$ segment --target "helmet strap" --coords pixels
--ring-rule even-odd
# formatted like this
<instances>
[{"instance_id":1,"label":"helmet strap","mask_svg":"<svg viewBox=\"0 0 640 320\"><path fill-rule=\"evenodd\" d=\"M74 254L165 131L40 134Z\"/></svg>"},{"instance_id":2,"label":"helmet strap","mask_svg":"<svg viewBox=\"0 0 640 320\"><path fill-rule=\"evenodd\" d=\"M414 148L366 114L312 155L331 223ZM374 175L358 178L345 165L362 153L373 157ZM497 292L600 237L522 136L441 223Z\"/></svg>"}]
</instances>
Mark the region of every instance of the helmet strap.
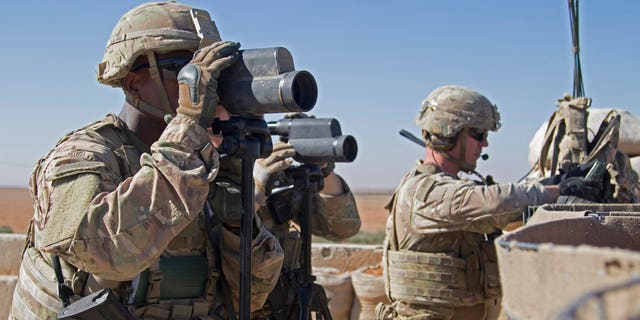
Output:
<instances>
[{"instance_id":1,"label":"helmet strap","mask_svg":"<svg viewBox=\"0 0 640 320\"><path fill-rule=\"evenodd\" d=\"M452 155L445 151L441 151L435 150L444 156L448 160L452 162L458 166L460 170L466 173L470 173L473 172L476 166L472 164L465 161L466 153L466 142L468 134L468 128L464 128L459 134L461 135L459 139L460 145L459 151L459 155L456 159Z\"/></svg>"},{"instance_id":2,"label":"helmet strap","mask_svg":"<svg viewBox=\"0 0 640 320\"><path fill-rule=\"evenodd\" d=\"M149 66L149 72L151 77L155 82L160 94L162 100L163 114L160 118L164 118L165 114L173 115L174 113L173 109L169 100L168 95L165 89L164 85L159 68L158 67L157 60L154 52L149 52L147 55Z\"/></svg>"},{"instance_id":3,"label":"helmet strap","mask_svg":"<svg viewBox=\"0 0 640 320\"><path fill-rule=\"evenodd\" d=\"M146 114L159 119L164 119L165 113L157 108L143 101L139 96L135 96L124 90L125 93L126 101L133 107L142 113Z\"/></svg>"}]
</instances>

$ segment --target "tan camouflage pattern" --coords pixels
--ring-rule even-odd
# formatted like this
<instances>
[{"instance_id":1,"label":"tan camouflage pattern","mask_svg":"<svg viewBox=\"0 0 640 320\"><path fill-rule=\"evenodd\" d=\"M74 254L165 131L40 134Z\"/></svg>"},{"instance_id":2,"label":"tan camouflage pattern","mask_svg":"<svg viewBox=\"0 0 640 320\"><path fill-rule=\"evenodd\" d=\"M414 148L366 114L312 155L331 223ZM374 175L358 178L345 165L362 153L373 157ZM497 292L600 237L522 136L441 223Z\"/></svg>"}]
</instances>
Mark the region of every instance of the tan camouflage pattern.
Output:
<instances>
[{"instance_id":1,"label":"tan camouflage pattern","mask_svg":"<svg viewBox=\"0 0 640 320\"><path fill-rule=\"evenodd\" d=\"M412 301L399 300L387 291L394 304L380 310L379 317L386 319L407 319L410 315L447 319L459 308L482 304L487 299L499 295L499 282L494 248L485 241L485 234L490 234L521 218L521 214L529 206L550 202L554 199L544 191L544 187L536 182L524 184L500 184L487 186L464 180L443 172L434 165L418 162L415 168L404 177L387 207L391 211L386 226L385 253L383 259L385 270L385 287L390 291L393 282L406 283L408 287L413 287L414 278L421 273L426 276L421 279L439 293L422 286L425 290L405 293L413 296ZM409 263L405 269L392 261L399 251L405 254L416 253L410 260L440 261L426 268L424 264ZM390 265L401 271L394 277L390 277ZM454 276L457 280L451 285L446 285ZM458 267L449 261L462 261ZM464 294L458 291L466 287L468 293ZM408 276L410 269L415 269L412 277ZM434 272L440 277L434 279Z\"/></svg>"},{"instance_id":2,"label":"tan camouflage pattern","mask_svg":"<svg viewBox=\"0 0 640 320\"><path fill-rule=\"evenodd\" d=\"M201 41L190 13L192 7L174 2L151 2L140 5L126 13L122 17L114 28L107 44L102 62L98 66L97 78L99 82L116 87L120 85L120 81L128 72L132 65L139 56L149 52L164 53L182 50L194 52L199 46ZM204 35L203 44L209 44L221 40L216 26L213 21L206 21L202 18L199 22L206 25L200 26L208 31ZM208 16L207 11L199 10L200 15Z\"/></svg>"},{"instance_id":3,"label":"tan camouflage pattern","mask_svg":"<svg viewBox=\"0 0 640 320\"><path fill-rule=\"evenodd\" d=\"M612 164L607 165L607 169L611 177L611 181L610 181L614 188L613 199L615 203L638 203L638 190L640 190L640 183L638 175L631 166L630 159L625 153L618 150L615 154L615 158Z\"/></svg>"},{"instance_id":4,"label":"tan camouflage pattern","mask_svg":"<svg viewBox=\"0 0 640 320\"><path fill-rule=\"evenodd\" d=\"M54 319L60 303L55 292L56 281L48 254L55 254L61 257L65 279L78 295L84 295L106 287L115 288L126 301L126 292L119 289L128 287L129 281L158 261L160 256L193 255L204 255L209 249L201 212L212 182L219 171L218 153L211 144L205 130L191 119L179 114L170 122L158 141L148 149L129 131L121 120L111 114L103 120L71 133L59 141L58 145L37 163L29 185L35 202L34 225L31 247L25 253L14 297L13 318ZM252 257L253 263L252 308L257 310L275 284L283 258L282 250L275 238L258 223L257 236L253 242ZM138 308L134 314L145 318L168 319L170 314L183 314L204 315L213 307L210 300L195 299L191 301L161 301L152 308ZM237 268L228 266L239 259L238 237L223 229L221 239L222 270L228 280L238 277ZM89 272L89 280L76 279Z\"/></svg>"},{"instance_id":5,"label":"tan camouflage pattern","mask_svg":"<svg viewBox=\"0 0 640 320\"><path fill-rule=\"evenodd\" d=\"M344 193L337 195L327 195L320 192L314 198L314 212L310 213L311 221L310 223L312 234L332 241L339 241L347 239L358 233L361 223L354 196L346 182L340 177ZM278 225L273 219L268 207L262 206L258 211L264 222L266 227L274 233L280 240L287 236L289 228L288 224ZM302 213L303 198L304 194L297 190L293 190L286 195L292 205L293 222L297 224Z\"/></svg>"},{"instance_id":6,"label":"tan camouflage pattern","mask_svg":"<svg viewBox=\"0 0 640 320\"><path fill-rule=\"evenodd\" d=\"M355 235L360 230L361 222L354 196L345 180L340 178L344 192L339 195L327 195L320 192L314 197L315 211L311 213L312 221L311 219L312 233L315 235L329 240L336 241L344 240ZM262 206L257 210L266 228L271 232L280 240L286 238L289 231L289 223L277 224L272 217L270 210L267 206ZM221 160L221 166L222 170L219 177L226 180L240 182L240 176L241 164L239 160L230 158L225 158ZM285 192L285 197L292 204L293 222L298 223L302 208L303 197L303 193L294 189Z\"/></svg>"},{"instance_id":7,"label":"tan camouflage pattern","mask_svg":"<svg viewBox=\"0 0 640 320\"><path fill-rule=\"evenodd\" d=\"M471 89L465 87L452 85L448 85L436 89L427 96L422 105L415 122L417 126L429 133L440 137L447 138L453 137L463 128L475 128L494 131L497 131L501 126L499 113L496 106L489 101L486 97Z\"/></svg>"}]
</instances>

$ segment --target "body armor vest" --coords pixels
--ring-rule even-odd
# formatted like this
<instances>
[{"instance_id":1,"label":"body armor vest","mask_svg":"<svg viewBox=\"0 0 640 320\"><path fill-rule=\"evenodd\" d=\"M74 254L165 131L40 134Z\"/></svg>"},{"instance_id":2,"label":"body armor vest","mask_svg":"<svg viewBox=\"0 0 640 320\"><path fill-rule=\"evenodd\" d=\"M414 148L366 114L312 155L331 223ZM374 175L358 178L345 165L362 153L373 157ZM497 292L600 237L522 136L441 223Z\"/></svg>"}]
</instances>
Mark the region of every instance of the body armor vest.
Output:
<instances>
[{"instance_id":1,"label":"body armor vest","mask_svg":"<svg viewBox=\"0 0 640 320\"><path fill-rule=\"evenodd\" d=\"M214 303L216 288L219 276L218 258L208 243L202 215L175 238L169 245L160 259L132 281L116 283L110 286L117 292L136 317L147 316L157 318L206 316ZM10 318L30 318L55 319L57 314L62 308L62 304L57 294L57 279L49 257L43 255L34 245L34 220L31 221L19 274L19 280L16 286ZM84 131L88 134L102 136L105 140L108 148L116 155L122 180L134 175L140 169L139 160L142 152L148 151L148 147L138 140L114 114L108 114L106 118L69 133L59 140L56 147L67 140L74 134ZM86 284L91 275L71 265L60 259L65 283L72 288L77 298L88 294ZM36 164L31 178L32 186L36 186L39 172L44 169L42 165L55 149L54 148ZM206 254L193 256L188 253L194 248L199 248Z\"/></svg>"},{"instance_id":2,"label":"body armor vest","mask_svg":"<svg viewBox=\"0 0 640 320\"><path fill-rule=\"evenodd\" d=\"M437 172L420 172L420 168L405 176L386 207L390 212L387 228L387 237L383 246L383 260L385 288L390 299L412 309L418 314L423 310L432 308L472 306L501 295L496 255L493 244L485 240L484 235L470 232L458 231L439 234L443 241L458 241L461 246L460 252L465 252L465 256L458 256L450 253L422 252L407 249L408 243L419 243L424 239L403 239L401 248L396 229L396 214L399 190L413 177L422 173L429 175ZM426 194L431 191L418 188L412 194ZM431 188L435 183L421 183L422 188ZM421 237L428 237L431 235L421 235Z\"/></svg>"}]
</instances>

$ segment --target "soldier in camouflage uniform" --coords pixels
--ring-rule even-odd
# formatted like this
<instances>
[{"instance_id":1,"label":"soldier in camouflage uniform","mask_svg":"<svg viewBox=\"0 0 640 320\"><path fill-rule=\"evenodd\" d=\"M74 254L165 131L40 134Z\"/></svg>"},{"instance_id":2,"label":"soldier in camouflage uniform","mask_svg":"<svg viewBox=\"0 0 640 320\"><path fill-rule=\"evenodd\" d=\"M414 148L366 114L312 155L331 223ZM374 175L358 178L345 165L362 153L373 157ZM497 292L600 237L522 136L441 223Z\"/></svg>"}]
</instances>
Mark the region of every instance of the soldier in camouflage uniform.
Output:
<instances>
[{"instance_id":1,"label":"soldier in camouflage uniform","mask_svg":"<svg viewBox=\"0 0 640 320\"><path fill-rule=\"evenodd\" d=\"M71 302L104 288L110 288L136 319L228 319L237 313L239 292L238 278L240 242L237 230L239 196L233 196L240 187L238 182L219 183L219 157L215 147L223 137L211 137L208 129L216 116L223 117L225 109L217 103L217 79L221 71L236 61L239 44L221 41L216 27L207 12L174 2L142 4L125 14L114 29L97 73L100 83L122 88L126 98L120 115L109 114L104 119L67 134L35 167L30 182L35 209L13 299L10 319L55 319L63 305L56 292L58 282L52 262L59 257L64 282L74 291ZM277 281L283 260L283 251L278 241L264 226L256 213L252 245L251 310L259 310ZM213 205L214 218L202 213L206 201ZM232 195L221 199L214 194Z\"/></svg>"},{"instance_id":2,"label":"soldier in camouflage uniform","mask_svg":"<svg viewBox=\"0 0 640 320\"><path fill-rule=\"evenodd\" d=\"M485 303L496 303L501 294L496 257L491 235L508 224L521 218L521 213L527 206L553 202L562 194L568 194L572 190L582 190L581 196L599 192L598 186L592 186L582 178L569 178L577 188L555 185L545 186L533 180L522 184L505 184L485 185L458 177L459 172L472 172L483 148L488 146L487 133L500 128L500 116L496 107L484 96L468 88L457 86L444 86L433 91L424 101L416 121L427 143L425 159L419 162L402 180L386 208L391 211L387 221L383 260L385 284L392 305L380 304L377 309L377 319L483 319L485 315Z\"/></svg>"},{"instance_id":3,"label":"soldier in camouflage uniform","mask_svg":"<svg viewBox=\"0 0 640 320\"><path fill-rule=\"evenodd\" d=\"M291 145L282 142L275 145L272 153L268 158L256 160L254 171L254 177L256 184L256 208L265 227L276 236L284 250L284 261L276 288L270 293L263 308L252 315L252 319L289 319L286 315L293 315L296 320L299 316L292 311L295 306L293 298L297 295L297 286L300 282L299 276L301 241L299 227L290 221L298 221L299 215L303 214L302 203L303 195L300 190L291 189L269 198L264 193L269 193L264 186L273 185L273 179L287 180L285 170L291 166L295 151ZM323 190L313 197L313 212L308 213L311 218L312 234L335 241L346 239L356 234L360 227L360 220L354 197L345 181L333 171L333 165L328 164L323 171L325 175ZM229 183L239 183L241 176L241 166L240 159L227 157L220 160L220 171L215 182L217 186L209 195L213 204L221 203L223 198L232 197L227 188L219 188ZM271 209L271 201L285 206L274 206L288 212L282 214L290 216L292 220L278 221ZM241 210L240 206L231 210ZM234 195L239 196L239 189Z\"/></svg>"},{"instance_id":4,"label":"soldier in camouflage uniform","mask_svg":"<svg viewBox=\"0 0 640 320\"><path fill-rule=\"evenodd\" d=\"M291 189L266 197L272 191L267 189L274 184L273 180L279 180L278 185L285 185L289 177L285 171L293 165L292 157L296 154L293 146L285 142L280 142L275 145L271 156L265 159L258 159L254 168L254 177L256 184L256 197L259 208L258 212L265 225L279 240L284 250L285 257L281 274L276 287L270 294L263 309L255 315L254 319L298 319L295 299L298 293L298 286L301 282L300 259L302 245L300 235L300 230L297 224L302 214L308 215L312 234L329 240L337 241L344 240L354 235L359 231L361 223L353 194L344 179L334 172L335 165L331 163L323 164L322 172L324 176L323 189L313 196L312 212L305 212L303 205L303 191L296 189ZM285 117L308 117L303 114L289 114ZM290 218L285 220L280 217Z\"/></svg>"}]
</instances>

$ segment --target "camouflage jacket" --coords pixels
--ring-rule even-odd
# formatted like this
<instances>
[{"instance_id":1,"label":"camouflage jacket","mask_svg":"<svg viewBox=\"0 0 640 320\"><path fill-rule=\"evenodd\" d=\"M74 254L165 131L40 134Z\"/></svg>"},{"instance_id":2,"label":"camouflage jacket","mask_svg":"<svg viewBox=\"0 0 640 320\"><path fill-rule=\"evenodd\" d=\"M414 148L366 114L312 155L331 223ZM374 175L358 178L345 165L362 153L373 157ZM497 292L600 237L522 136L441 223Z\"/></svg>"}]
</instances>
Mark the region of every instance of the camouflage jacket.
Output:
<instances>
[{"instance_id":1,"label":"camouflage jacket","mask_svg":"<svg viewBox=\"0 0 640 320\"><path fill-rule=\"evenodd\" d=\"M209 184L218 174L219 158L202 127L187 117L177 115L150 149L137 139L115 115L110 114L104 119L68 134L35 167L30 183L35 209L29 244L25 252L14 297L12 317L54 318L62 306L55 293L56 279L53 273L49 256L54 253L62 258L64 277L76 295L82 296L105 287L115 289L136 317L164 319L183 316L204 316L223 302L217 284L221 272L226 277L235 301L240 290L234 287L237 283L240 245L238 236L219 226L215 228L219 246L212 249L208 238L202 211L209 189ZM282 248L257 218L257 228L252 246L252 309L259 309L276 282L283 259ZM164 261L173 261L169 268L179 265L184 257L194 258L201 274L195 276L196 282L195 297L173 292L170 284L182 281L181 274L173 275L162 267ZM149 286L141 285L141 275L145 274ZM135 295L138 290L143 292L141 300Z\"/></svg>"},{"instance_id":2,"label":"camouflage jacket","mask_svg":"<svg viewBox=\"0 0 640 320\"><path fill-rule=\"evenodd\" d=\"M266 205L262 206L258 211L265 225L279 240L284 250L285 256L282 272L275 289L270 293L263 309L253 315L253 319L285 319L298 318L296 298L298 294L298 286L301 282L301 266L300 261L302 248L306 246L301 242L299 222L302 214L308 214L311 234L334 241L346 239L354 235L359 231L361 223L354 197L346 182L340 178L344 192L339 195L326 195L321 192L313 196L311 208L312 212L306 213L303 203L304 194L301 190L291 189L274 196L268 197ZM281 217L291 218L285 220ZM276 213L275 209L281 211Z\"/></svg>"},{"instance_id":3,"label":"camouflage jacket","mask_svg":"<svg viewBox=\"0 0 640 320\"><path fill-rule=\"evenodd\" d=\"M383 264L385 268L385 284L391 300L405 306L396 310L414 310L410 313L421 314L421 310L429 314L430 310L439 310L437 316L446 316L446 306L468 306L481 303L488 298L499 295L499 282L493 246L485 240L484 234L489 234L520 218L527 206L545 203L553 200L538 183L522 184L500 184L487 186L464 180L441 171L436 165L418 163L416 167L403 178L387 207L391 210L386 227L385 252ZM449 278L458 280L452 283L444 280ZM425 261L416 265L414 261ZM434 279L435 274L442 275Z\"/></svg>"},{"instance_id":4,"label":"camouflage jacket","mask_svg":"<svg viewBox=\"0 0 640 320\"><path fill-rule=\"evenodd\" d=\"M339 195L327 195L320 192L313 196L312 212L310 212L312 234L330 240L338 241L346 239L354 235L359 231L361 223L354 196L346 182L340 177L344 192ZM281 241L287 237L292 226L291 222L298 223L302 213L303 192L294 188L281 193L276 197L270 197L267 201L267 205L258 208L258 213L266 228ZM222 158L221 163L221 171L218 179L239 183L241 175L241 164L239 159L229 158ZM291 219L280 223L274 217L273 207L268 205L274 202L286 203L286 213Z\"/></svg>"}]
</instances>

